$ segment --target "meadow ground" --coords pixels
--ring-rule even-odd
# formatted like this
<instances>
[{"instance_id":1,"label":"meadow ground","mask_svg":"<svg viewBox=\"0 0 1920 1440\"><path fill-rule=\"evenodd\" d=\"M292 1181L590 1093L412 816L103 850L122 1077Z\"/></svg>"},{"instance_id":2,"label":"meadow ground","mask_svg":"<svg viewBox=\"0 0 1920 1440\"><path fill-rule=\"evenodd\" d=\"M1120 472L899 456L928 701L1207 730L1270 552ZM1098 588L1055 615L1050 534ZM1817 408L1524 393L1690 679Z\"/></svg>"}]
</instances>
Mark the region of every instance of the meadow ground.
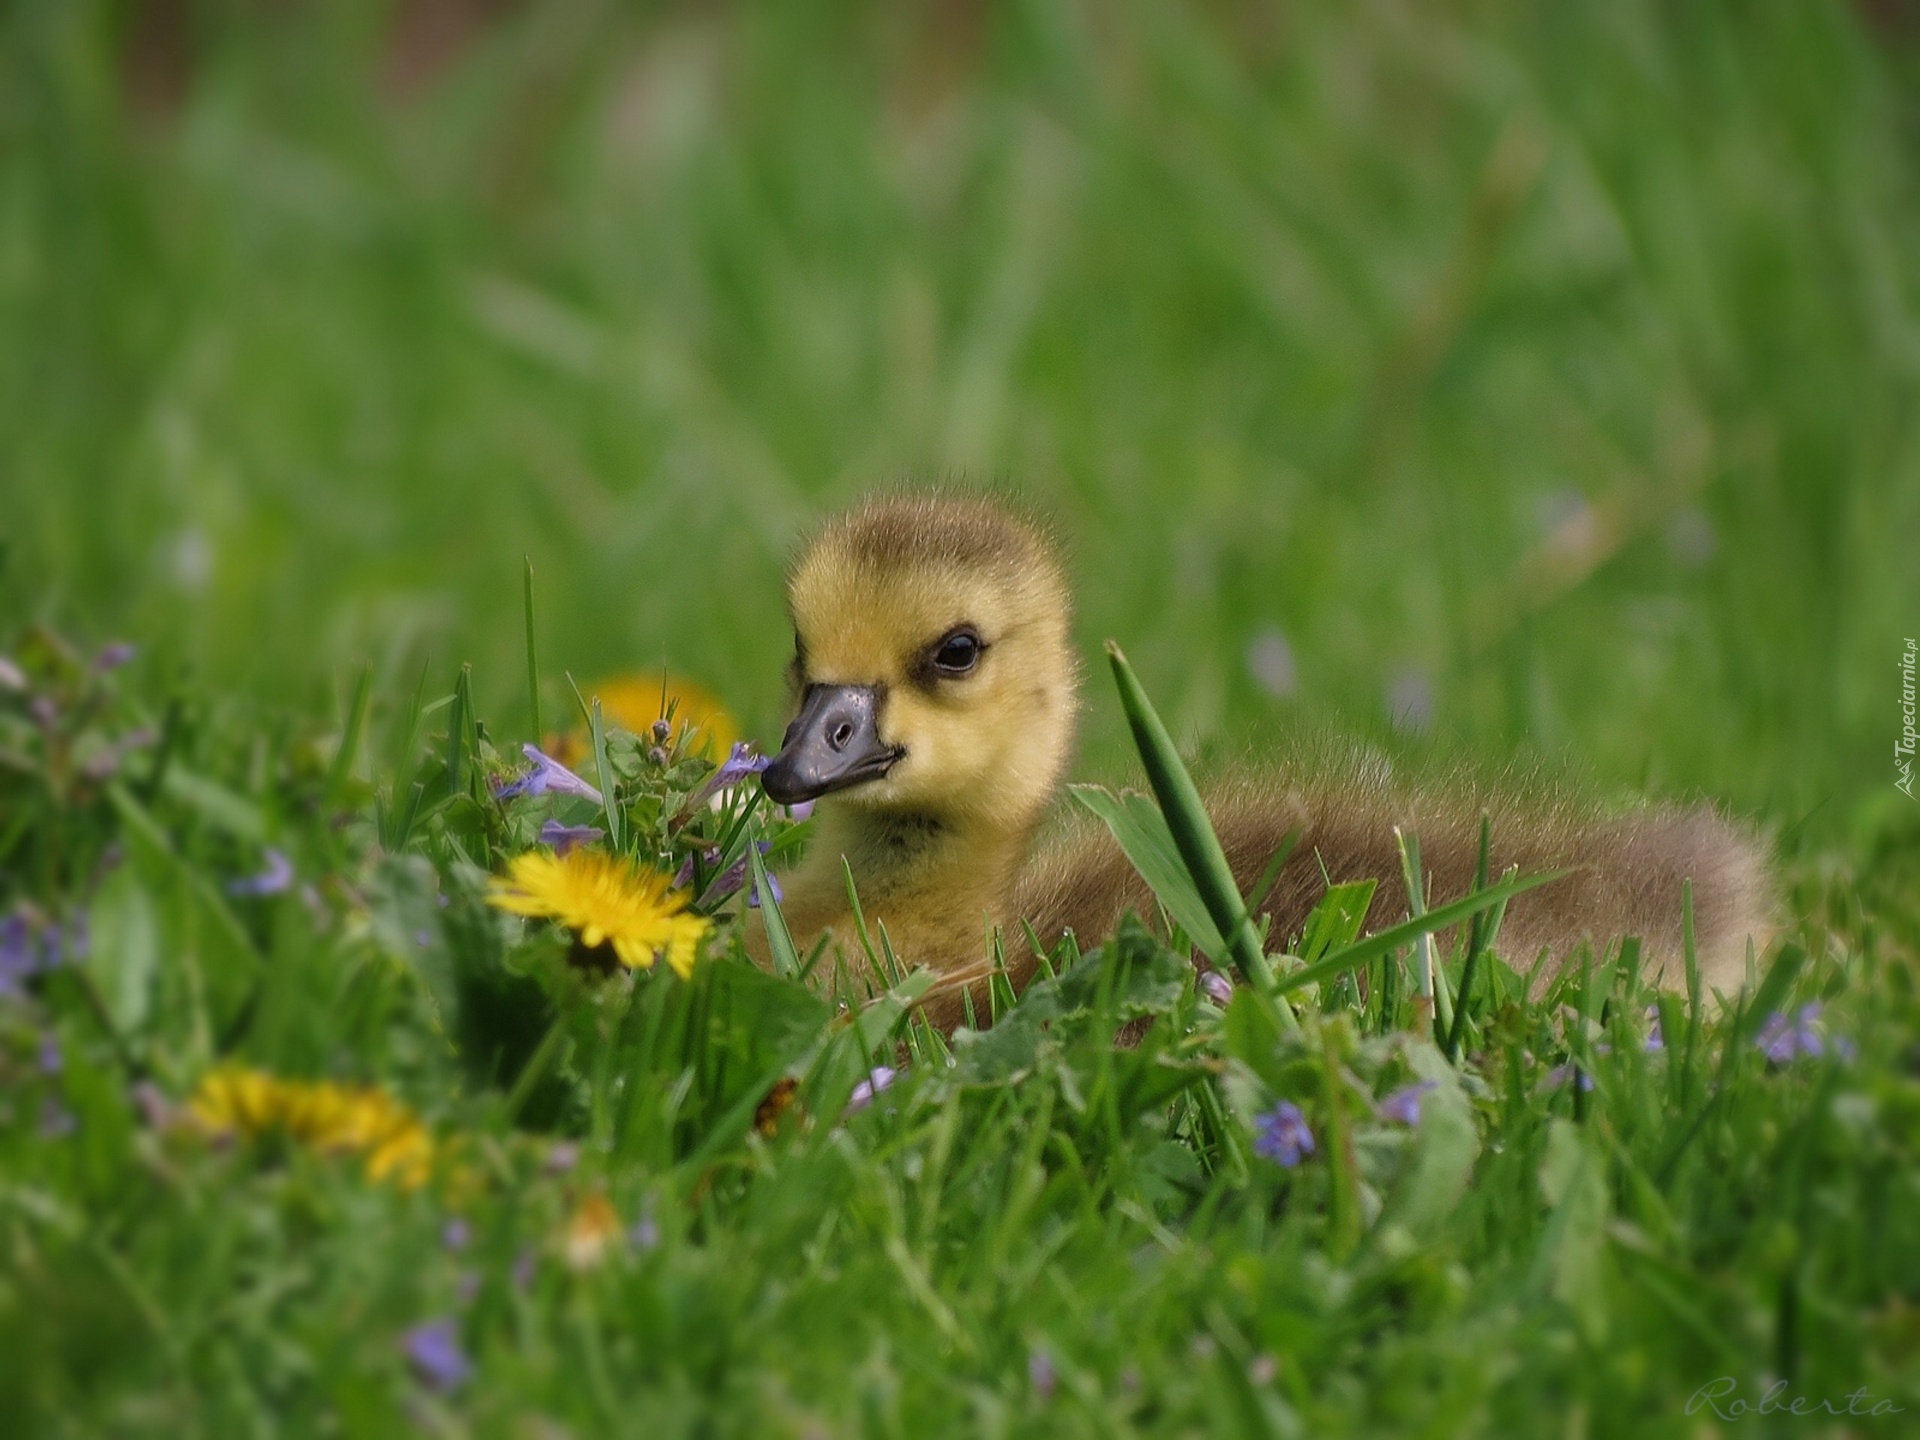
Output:
<instances>
[{"instance_id":1,"label":"meadow ground","mask_svg":"<svg viewBox=\"0 0 1920 1440\"><path fill-rule=\"evenodd\" d=\"M7 1433L849 1433L1693 1434L1769 1392L1857 1413L1766 1422L1867 1435L1920 1426L1920 807L1896 788L1903 649L1920 624L1913 32L1887 7L945 6L926 14L690 8L651 18L565 5L11 8L0 14L0 1187L0 1413ZM1335 915L1293 948L1325 965L1293 1038L1245 991L1221 1006L1144 930L1080 960L951 1055L903 1022L910 977L851 1025L797 980L744 967L703 858L691 888L718 920L691 975L583 976L558 928L490 907L488 881L558 820L663 866L801 835L766 815L688 805L704 763L613 730L575 766L622 802L496 792L594 679L669 665L767 739L782 721L781 565L810 518L890 478L960 476L1012 490L1052 515L1071 553L1090 683L1084 771L1140 783L1097 641L1118 636L1188 752L1208 765L1355 738L1401 767L1539 765L1596 798L1709 794L1768 828L1780 857L1787 939L1732 1004L1647 993L1627 956L1604 956L1540 1002L1489 961L1466 990L1458 1051L1431 1039L1402 952L1366 953ZM530 697L522 561L532 562L538 658ZM1137 1050L1107 1037L1154 1016Z\"/></svg>"}]
</instances>

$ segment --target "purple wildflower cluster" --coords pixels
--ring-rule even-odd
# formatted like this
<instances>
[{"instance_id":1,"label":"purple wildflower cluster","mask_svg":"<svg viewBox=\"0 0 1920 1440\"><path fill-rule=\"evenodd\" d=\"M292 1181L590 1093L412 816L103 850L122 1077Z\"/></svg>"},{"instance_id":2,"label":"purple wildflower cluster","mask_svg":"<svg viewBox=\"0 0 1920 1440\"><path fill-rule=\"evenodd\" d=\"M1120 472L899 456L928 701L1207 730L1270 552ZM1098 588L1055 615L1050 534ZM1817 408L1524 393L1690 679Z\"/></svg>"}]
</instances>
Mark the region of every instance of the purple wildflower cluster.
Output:
<instances>
[{"instance_id":1,"label":"purple wildflower cluster","mask_svg":"<svg viewBox=\"0 0 1920 1440\"><path fill-rule=\"evenodd\" d=\"M734 743L727 759L688 797L687 808L693 810L705 805L719 792L765 770L771 762L769 757L755 755L752 743L743 741Z\"/></svg>"},{"instance_id":2,"label":"purple wildflower cluster","mask_svg":"<svg viewBox=\"0 0 1920 1440\"><path fill-rule=\"evenodd\" d=\"M282 851L270 846L263 849L264 868L260 873L230 881L226 887L228 894L236 896L267 896L283 893L291 887L295 878L294 866Z\"/></svg>"},{"instance_id":3,"label":"purple wildflower cluster","mask_svg":"<svg viewBox=\"0 0 1920 1440\"><path fill-rule=\"evenodd\" d=\"M651 1201L644 1205L638 1218L628 1232L628 1240L637 1251L645 1252L657 1248L661 1239L660 1229Z\"/></svg>"},{"instance_id":4,"label":"purple wildflower cluster","mask_svg":"<svg viewBox=\"0 0 1920 1440\"><path fill-rule=\"evenodd\" d=\"M1643 1050L1649 1054L1662 1052L1666 1047L1662 1029L1662 1024L1658 1006L1650 1004L1646 1008L1645 1014L1650 1024L1649 1031L1643 1043Z\"/></svg>"},{"instance_id":5,"label":"purple wildflower cluster","mask_svg":"<svg viewBox=\"0 0 1920 1440\"><path fill-rule=\"evenodd\" d=\"M1380 1100L1375 1107L1376 1113L1380 1118L1413 1127L1418 1125L1420 1116L1420 1102L1423 1095L1439 1086L1437 1081L1423 1080L1401 1087Z\"/></svg>"},{"instance_id":6,"label":"purple wildflower cluster","mask_svg":"<svg viewBox=\"0 0 1920 1440\"><path fill-rule=\"evenodd\" d=\"M1755 1039L1755 1044L1772 1064L1786 1066L1801 1058L1815 1059L1823 1056L1829 1049L1844 1062L1855 1058L1856 1050L1851 1040L1844 1036L1827 1037L1821 1018L1823 1006L1816 1001L1802 1005L1791 1018L1780 1012L1772 1012Z\"/></svg>"},{"instance_id":7,"label":"purple wildflower cluster","mask_svg":"<svg viewBox=\"0 0 1920 1440\"><path fill-rule=\"evenodd\" d=\"M1292 1102L1281 1100L1269 1111L1256 1116L1254 1146L1255 1153L1286 1168L1297 1166L1303 1157L1315 1152L1315 1140L1300 1108Z\"/></svg>"},{"instance_id":8,"label":"purple wildflower cluster","mask_svg":"<svg viewBox=\"0 0 1920 1440\"><path fill-rule=\"evenodd\" d=\"M1566 1061L1551 1068L1543 1078L1543 1088L1555 1089L1567 1084L1569 1080L1577 1080L1578 1089L1584 1092L1592 1092L1595 1087L1594 1077L1588 1070L1571 1061Z\"/></svg>"},{"instance_id":9,"label":"purple wildflower cluster","mask_svg":"<svg viewBox=\"0 0 1920 1440\"><path fill-rule=\"evenodd\" d=\"M720 876L711 879L699 898L702 904L713 903L738 891L745 882L750 866L749 859L744 856ZM690 854L682 864L673 881L675 888L690 885L695 877L694 857ZM770 874L767 878L775 903L784 903L784 894L776 877ZM722 857L719 849L707 849L700 859L709 866L717 865ZM748 906L757 909L760 904L759 890L757 884L749 887ZM770 850L770 841L755 842L762 856Z\"/></svg>"},{"instance_id":10,"label":"purple wildflower cluster","mask_svg":"<svg viewBox=\"0 0 1920 1440\"><path fill-rule=\"evenodd\" d=\"M1036 1346L1030 1350L1028 1358L1028 1379L1036 1396L1043 1401L1051 1399L1058 1385L1057 1372L1050 1352L1044 1347Z\"/></svg>"},{"instance_id":11,"label":"purple wildflower cluster","mask_svg":"<svg viewBox=\"0 0 1920 1440\"><path fill-rule=\"evenodd\" d=\"M868 1077L853 1086L845 1112L851 1114L866 1109L878 1094L889 1088L899 1073L893 1068L884 1065L873 1068Z\"/></svg>"},{"instance_id":12,"label":"purple wildflower cluster","mask_svg":"<svg viewBox=\"0 0 1920 1440\"><path fill-rule=\"evenodd\" d=\"M543 823L538 836L539 843L554 849L556 856L564 856L577 848L597 842L607 834L603 828L589 825L569 826L551 818Z\"/></svg>"},{"instance_id":13,"label":"purple wildflower cluster","mask_svg":"<svg viewBox=\"0 0 1920 1440\"><path fill-rule=\"evenodd\" d=\"M42 917L30 909L18 909L0 920L0 997L23 995L25 982L35 975L58 968L68 960L83 958L88 953L89 939L83 916L77 916L65 923Z\"/></svg>"},{"instance_id":14,"label":"purple wildflower cluster","mask_svg":"<svg viewBox=\"0 0 1920 1440\"><path fill-rule=\"evenodd\" d=\"M562 764L540 751L537 746L529 743L522 746L523 753L533 767L521 777L496 789L496 797L502 801L523 796L534 797L550 794L578 796L600 806L604 802L600 791Z\"/></svg>"},{"instance_id":15,"label":"purple wildflower cluster","mask_svg":"<svg viewBox=\"0 0 1920 1440\"><path fill-rule=\"evenodd\" d=\"M430 1389L442 1394L450 1394L462 1387L471 1378L473 1367L461 1346L455 1322L450 1318L440 1318L420 1323L401 1336L401 1349L417 1378Z\"/></svg>"}]
</instances>

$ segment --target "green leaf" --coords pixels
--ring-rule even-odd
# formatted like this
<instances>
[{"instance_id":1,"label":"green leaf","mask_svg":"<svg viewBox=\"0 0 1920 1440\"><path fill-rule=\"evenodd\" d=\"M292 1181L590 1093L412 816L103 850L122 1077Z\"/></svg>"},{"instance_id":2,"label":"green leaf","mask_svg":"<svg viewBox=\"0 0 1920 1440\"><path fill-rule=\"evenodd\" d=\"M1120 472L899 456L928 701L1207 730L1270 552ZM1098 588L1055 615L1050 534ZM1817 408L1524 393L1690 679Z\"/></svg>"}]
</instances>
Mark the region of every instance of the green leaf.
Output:
<instances>
[{"instance_id":1,"label":"green leaf","mask_svg":"<svg viewBox=\"0 0 1920 1440\"><path fill-rule=\"evenodd\" d=\"M116 785L107 791L122 821L129 857L158 907L163 948L171 968L178 967L190 1015L191 1041L203 1061L211 1058L214 1041L244 1009L261 975L262 963L249 937L210 879L177 852L167 834L128 791Z\"/></svg>"},{"instance_id":2,"label":"green leaf","mask_svg":"<svg viewBox=\"0 0 1920 1440\"><path fill-rule=\"evenodd\" d=\"M96 892L89 915L90 951L86 964L109 1020L124 1039L133 1037L145 1026L152 1008L154 981L160 954L159 919L153 900L130 867L121 866L109 873Z\"/></svg>"},{"instance_id":3,"label":"green leaf","mask_svg":"<svg viewBox=\"0 0 1920 1440\"><path fill-rule=\"evenodd\" d=\"M168 767L161 789L167 797L188 807L214 828L232 837L257 845L265 839L265 825L258 806L248 799L210 779L184 769L176 762Z\"/></svg>"},{"instance_id":4,"label":"green leaf","mask_svg":"<svg viewBox=\"0 0 1920 1440\"><path fill-rule=\"evenodd\" d=\"M1417 1040L1409 1040L1405 1051L1417 1080L1434 1082L1434 1088L1420 1097L1420 1119L1411 1136L1408 1158L1385 1202L1378 1225L1401 1225L1422 1241L1437 1236L1454 1213L1471 1180L1480 1145L1470 1103L1456 1073L1438 1050Z\"/></svg>"},{"instance_id":5,"label":"green leaf","mask_svg":"<svg viewBox=\"0 0 1920 1440\"><path fill-rule=\"evenodd\" d=\"M1602 1265L1609 1200L1603 1159L1588 1145L1578 1125L1557 1116L1550 1121L1546 1151L1538 1173L1541 1195L1552 1212L1534 1259L1533 1283L1568 1307L1584 1339L1596 1345L1605 1339L1608 1317Z\"/></svg>"},{"instance_id":6,"label":"green leaf","mask_svg":"<svg viewBox=\"0 0 1920 1440\"><path fill-rule=\"evenodd\" d=\"M1187 869L1159 807L1147 796L1132 791L1117 793L1093 785L1069 785L1072 797L1107 826L1125 855L1175 921L1199 949L1218 965L1230 964L1227 947Z\"/></svg>"},{"instance_id":7,"label":"green leaf","mask_svg":"<svg viewBox=\"0 0 1920 1440\"><path fill-rule=\"evenodd\" d=\"M1303 926L1299 957L1310 964L1353 943L1360 934L1378 884L1370 879L1333 885L1328 889Z\"/></svg>"}]
</instances>

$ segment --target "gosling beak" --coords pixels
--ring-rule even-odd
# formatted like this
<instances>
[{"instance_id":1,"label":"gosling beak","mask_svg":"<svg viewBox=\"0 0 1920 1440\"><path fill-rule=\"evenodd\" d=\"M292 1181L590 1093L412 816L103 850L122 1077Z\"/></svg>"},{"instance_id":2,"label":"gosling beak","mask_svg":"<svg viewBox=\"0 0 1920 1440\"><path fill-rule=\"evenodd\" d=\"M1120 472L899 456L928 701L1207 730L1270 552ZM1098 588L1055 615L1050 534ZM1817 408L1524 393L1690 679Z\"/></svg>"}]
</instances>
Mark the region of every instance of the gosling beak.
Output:
<instances>
[{"instance_id":1,"label":"gosling beak","mask_svg":"<svg viewBox=\"0 0 1920 1440\"><path fill-rule=\"evenodd\" d=\"M878 697L873 687L816 684L807 689L799 714L786 731L780 751L761 775L764 792L779 804L795 804L884 776L905 752L900 747L884 744L877 732Z\"/></svg>"}]
</instances>

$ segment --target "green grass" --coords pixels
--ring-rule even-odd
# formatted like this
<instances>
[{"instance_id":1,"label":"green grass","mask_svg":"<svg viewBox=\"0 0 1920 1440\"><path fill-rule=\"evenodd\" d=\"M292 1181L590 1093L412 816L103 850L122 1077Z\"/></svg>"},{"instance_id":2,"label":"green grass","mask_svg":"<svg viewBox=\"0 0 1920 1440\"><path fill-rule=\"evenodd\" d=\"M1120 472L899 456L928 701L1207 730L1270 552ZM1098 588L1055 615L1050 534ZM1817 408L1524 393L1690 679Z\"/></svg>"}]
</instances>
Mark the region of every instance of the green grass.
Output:
<instances>
[{"instance_id":1,"label":"green grass","mask_svg":"<svg viewBox=\"0 0 1920 1440\"><path fill-rule=\"evenodd\" d=\"M1318 978L1282 977L1299 1029L1252 989L1221 1008L1199 993L1187 961L1139 926L1039 983L950 1050L900 1005L926 982L906 975L891 996L853 993L859 1024L802 984L747 965L732 921L687 983L658 971L611 981L570 967L564 937L489 909L483 882L548 819L606 820L587 799L493 797L507 765L457 688L342 760L308 733L180 716L114 767L91 762L151 714L42 633L14 648L57 720L43 729L17 694L2 713L15 856L39 861L33 895L85 898L15 916L68 951L5 998L0 1403L14 1433L511 1430L531 1416L586 1432L644 1422L650 1433L1559 1432L1568 1414L1597 1434L1689 1433L1688 1397L1716 1382L1753 1404L1777 1376L1792 1394L1920 1407L1909 1360L1920 1263L1920 1111L1913 965L1862 915L1803 919L1756 994L1654 998L1627 951L1578 968L1533 1004L1507 965L1441 956L1465 1039L1456 1065L1424 1031L1402 949L1354 939L1363 910L1336 893L1296 948ZM380 1086L424 1117L441 1158L422 1189L368 1179L358 1158L278 1140L215 1144L179 1108L216 1062ZM630 853L666 867L718 847L717 874L769 824L759 807L688 805L709 767L616 731L601 741ZM473 1374L447 1395L410 1371L404 1338L431 1321L449 1322ZM1769 1016L1821 1000L1822 1055L1771 1061L1755 1042ZM1257 1118L1282 1100L1297 1105L1316 1145L1293 1167L1260 1155ZM601 1194L621 1223L597 1264L568 1262L569 1218ZM262 841L286 850L296 879L278 892L236 895L230 882L262 871ZM865 1108L848 1107L856 1083L906 1053L911 1063ZM1374 1106L1415 1081L1431 1082L1411 1127ZM1132 1049L1110 1043L1124 1022L1145 1026Z\"/></svg>"},{"instance_id":2,"label":"green grass","mask_svg":"<svg viewBox=\"0 0 1920 1440\"><path fill-rule=\"evenodd\" d=\"M138 104L137 14L108 6L14 6L0 24L0 647L60 709L48 724L0 687L0 914L89 920L92 952L0 1004L0 1411L9 1433L517 1432L541 1414L584 1434L649 1420L663 1433L1169 1432L1694 1433L1686 1399L1718 1375L1837 1400L1862 1385L1913 1415L1920 1271L1920 1084L1915 1068L1920 812L1892 788L1900 644L1920 621L1910 37L1833 6L1179 7L699 11L646 19L572 2L506 15L424 80L393 82L386 11L350 5L196 11L177 105ZM1309 752L1330 727L1413 765L1540 758L1584 788L1716 795L1778 837L1795 969L1737 1013L1666 1001L1663 1052L1643 1051L1646 996L1604 964L1543 1004L1503 1003L1511 973L1480 966L1457 1067L1410 1029L1412 979L1328 980L1303 999L1299 1041L1263 1032L1257 1005L1203 1006L1158 944L1137 935L1067 970L944 1068L924 1056L867 1110L839 1119L855 1077L893 1045L731 957L581 999L556 943L481 906L480 875L531 840L539 808L500 809L483 783L526 735L530 627L546 723L575 710L567 682L669 662L717 690L761 737L781 724L781 563L809 520L881 481L957 474L1009 488L1052 514L1071 554L1090 676L1085 767L1139 785L1127 724L1094 657L1116 637L1190 757ZM338 1156L205 1146L152 1121L138 1094L177 1103L218 1057L391 1088L461 1157L462 1185L402 1193ZM596 1188L659 1237L575 1276L552 1236ZM1770 1066L1752 1041L1765 1013L1815 1000L1858 1055ZM476 1375L450 1399L409 1377L397 1337L452 1315ZM663 843L653 797L681 793L616 732L604 763L626 776L630 848ZM1294 1170L1253 1156L1251 1117L1283 1095L1301 1104L1320 1148ZM1419 1073L1439 1081L1412 1133L1364 1102ZM269 845L312 892L229 896ZM1292 695L1263 688L1248 647L1278 633L1297 667ZM793 1070L800 1101L769 1137L750 1124L771 1081ZM90 680L85 656L121 636L141 648L131 669ZM1391 726L1394 686L1432 698L1424 734ZM1106 1043L1129 1008L1156 1017L1139 1050ZM1542 1088L1563 1060L1596 1081ZM1335 912L1302 951L1340 944Z\"/></svg>"}]
</instances>

